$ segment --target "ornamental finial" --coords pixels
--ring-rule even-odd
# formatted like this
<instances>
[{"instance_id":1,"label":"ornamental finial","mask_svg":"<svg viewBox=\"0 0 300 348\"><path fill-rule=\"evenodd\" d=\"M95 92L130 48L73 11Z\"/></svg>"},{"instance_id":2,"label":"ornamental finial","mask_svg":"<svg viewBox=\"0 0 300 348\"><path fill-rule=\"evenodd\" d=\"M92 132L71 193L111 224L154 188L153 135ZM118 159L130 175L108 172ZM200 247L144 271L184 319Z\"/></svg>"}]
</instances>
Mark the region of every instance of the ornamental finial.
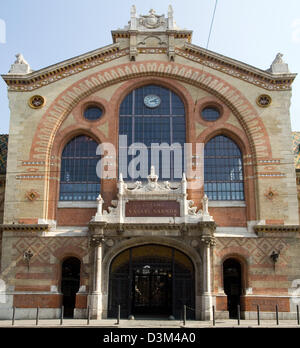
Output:
<instances>
[{"instance_id":1,"label":"ornamental finial","mask_svg":"<svg viewBox=\"0 0 300 348\"><path fill-rule=\"evenodd\" d=\"M30 73L32 71L27 61L26 61L21 53L19 53L15 55L16 59L14 63L13 65L12 63L10 70L9 69L9 74L16 74L21 75Z\"/></svg>"},{"instance_id":2,"label":"ornamental finial","mask_svg":"<svg viewBox=\"0 0 300 348\"><path fill-rule=\"evenodd\" d=\"M132 5L131 10L131 17L135 17L136 15L136 6L134 5Z\"/></svg>"}]
</instances>

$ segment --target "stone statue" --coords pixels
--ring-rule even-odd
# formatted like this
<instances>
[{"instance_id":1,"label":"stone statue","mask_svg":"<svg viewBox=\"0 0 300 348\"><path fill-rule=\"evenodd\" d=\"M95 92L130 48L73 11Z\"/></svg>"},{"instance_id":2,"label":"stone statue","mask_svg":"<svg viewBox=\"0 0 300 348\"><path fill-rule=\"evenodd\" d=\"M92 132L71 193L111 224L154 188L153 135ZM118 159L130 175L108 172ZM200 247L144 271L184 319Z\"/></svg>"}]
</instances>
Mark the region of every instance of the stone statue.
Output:
<instances>
[{"instance_id":1,"label":"stone statue","mask_svg":"<svg viewBox=\"0 0 300 348\"><path fill-rule=\"evenodd\" d=\"M13 63L16 64L26 64L28 65L27 61L26 61L21 53L19 53L14 56L17 58L15 62Z\"/></svg>"},{"instance_id":2,"label":"stone statue","mask_svg":"<svg viewBox=\"0 0 300 348\"><path fill-rule=\"evenodd\" d=\"M275 58L273 62L273 64L282 64L284 63L282 58L283 56L283 54L282 53L278 53Z\"/></svg>"},{"instance_id":3,"label":"stone statue","mask_svg":"<svg viewBox=\"0 0 300 348\"><path fill-rule=\"evenodd\" d=\"M98 201L97 208L97 214L98 216L102 216L103 206L104 201L100 193L99 196L97 198L97 203Z\"/></svg>"},{"instance_id":4,"label":"stone statue","mask_svg":"<svg viewBox=\"0 0 300 348\"><path fill-rule=\"evenodd\" d=\"M282 53L278 53L275 58L270 67L267 71L272 73L275 74L285 74L289 73L288 63L287 65L282 59L283 55Z\"/></svg>"},{"instance_id":5,"label":"stone statue","mask_svg":"<svg viewBox=\"0 0 300 348\"><path fill-rule=\"evenodd\" d=\"M208 208L208 198L206 194L204 194L203 201L202 200L203 204L203 214L205 215L209 215Z\"/></svg>"},{"instance_id":6,"label":"stone statue","mask_svg":"<svg viewBox=\"0 0 300 348\"><path fill-rule=\"evenodd\" d=\"M21 53L19 53L14 56L17 58L13 64L12 64L10 69L8 73L11 74L17 74L21 75L30 73L32 71L27 61L26 61Z\"/></svg>"}]
</instances>

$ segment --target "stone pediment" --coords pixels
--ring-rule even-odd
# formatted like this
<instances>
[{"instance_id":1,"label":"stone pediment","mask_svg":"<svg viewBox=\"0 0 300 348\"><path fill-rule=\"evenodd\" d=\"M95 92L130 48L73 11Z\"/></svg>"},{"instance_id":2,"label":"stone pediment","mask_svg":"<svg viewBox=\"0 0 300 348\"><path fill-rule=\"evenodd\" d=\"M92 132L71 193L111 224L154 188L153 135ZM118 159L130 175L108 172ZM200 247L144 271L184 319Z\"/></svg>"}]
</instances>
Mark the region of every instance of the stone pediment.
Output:
<instances>
[{"instance_id":1,"label":"stone pediment","mask_svg":"<svg viewBox=\"0 0 300 348\"><path fill-rule=\"evenodd\" d=\"M185 59L224 73L268 90L289 90L297 74L290 73L287 64L281 60L283 56L279 53L269 69L263 70L192 44L191 41L192 31L178 28L174 20L172 7L169 7L168 16L158 15L151 9L148 15L136 16L136 8L132 8L130 24L122 29L112 31L113 44L95 50L64 61L36 71L32 71L28 63L19 55L8 74L2 76L11 91L25 92L34 90L95 67L103 65L114 60L127 56L134 62L139 54L167 54L172 62L178 56Z\"/></svg>"},{"instance_id":2,"label":"stone pediment","mask_svg":"<svg viewBox=\"0 0 300 348\"><path fill-rule=\"evenodd\" d=\"M126 223L136 224L143 223L165 223L169 224L171 220L174 224L189 223L197 223L203 221L213 221L213 217L209 215L208 208L208 200L205 194L203 200L203 210L198 210L193 201L187 199L187 181L184 173L182 180L179 184L174 184L166 181L162 183L158 181L158 177L155 173L153 165L151 171L147 178L147 183L143 184L139 180L132 184L124 182L121 173L118 185L118 200L112 201L112 206L103 211L103 200L100 194L98 198L98 205L97 214L93 217L92 222L119 223L121 224Z\"/></svg>"}]
</instances>

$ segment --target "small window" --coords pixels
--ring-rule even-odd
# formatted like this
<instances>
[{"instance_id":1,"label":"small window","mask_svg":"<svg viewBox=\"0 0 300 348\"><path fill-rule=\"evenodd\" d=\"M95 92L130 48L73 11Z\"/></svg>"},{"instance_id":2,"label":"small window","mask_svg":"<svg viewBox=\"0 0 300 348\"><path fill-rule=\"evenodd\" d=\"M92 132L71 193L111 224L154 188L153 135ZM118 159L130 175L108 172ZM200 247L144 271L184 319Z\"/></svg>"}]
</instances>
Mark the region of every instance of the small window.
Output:
<instances>
[{"instance_id":1,"label":"small window","mask_svg":"<svg viewBox=\"0 0 300 348\"><path fill-rule=\"evenodd\" d=\"M103 110L100 108L96 106L90 106L86 108L84 112L84 116L86 119L90 121L94 121L100 119L103 113Z\"/></svg>"},{"instance_id":2,"label":"small window","mask_svg":"<svg viewBox=\"0 0 300 348\"><path fill-rule=\"evenodd\" d=\"M219 110L215 107L206 107L202 110L201 114L202 118L206 121L215 121L219 119L220 118L220 114Z\"/></svg>"}]
</instances>

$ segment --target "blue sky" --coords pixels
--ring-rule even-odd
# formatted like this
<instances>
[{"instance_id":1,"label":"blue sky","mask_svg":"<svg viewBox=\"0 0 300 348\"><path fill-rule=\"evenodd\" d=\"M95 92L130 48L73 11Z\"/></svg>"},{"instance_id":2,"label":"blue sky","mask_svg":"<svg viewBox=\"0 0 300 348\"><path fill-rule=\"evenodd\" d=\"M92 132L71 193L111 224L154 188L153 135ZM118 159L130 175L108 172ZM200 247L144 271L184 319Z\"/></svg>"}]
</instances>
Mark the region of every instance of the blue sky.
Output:
<instances>
[{"instance_id":1,"label":"blue sky","mask_svg":"<svg viewBox=\"0 0 300 348\"><path fill-rule=\"evenodd\" d=\"M173 5L175 21L179 27L193 30L193 43L202 47L206 47L215 0L91 0L80 1L76 0L0 0L0 74L6 74L15 59L15 54L22 53L34 71L112 43L110 31L125 26L130 18L130 7L135 3L138 14L147 14L152 7L159 14L167 14L169 4ZM221 54L241 61L264 70L268 68L278 52L284 53L283 59L289 64L290 71L294 73L300 72L300 0L218 0L214 25L210 40L209 49ZM0 85L0 133L8 133L9 127L9 112L6 86L1 78ZM291 111L292 129L300 131L300 76L294 81Z\"/></svg>"}]
</instances>

